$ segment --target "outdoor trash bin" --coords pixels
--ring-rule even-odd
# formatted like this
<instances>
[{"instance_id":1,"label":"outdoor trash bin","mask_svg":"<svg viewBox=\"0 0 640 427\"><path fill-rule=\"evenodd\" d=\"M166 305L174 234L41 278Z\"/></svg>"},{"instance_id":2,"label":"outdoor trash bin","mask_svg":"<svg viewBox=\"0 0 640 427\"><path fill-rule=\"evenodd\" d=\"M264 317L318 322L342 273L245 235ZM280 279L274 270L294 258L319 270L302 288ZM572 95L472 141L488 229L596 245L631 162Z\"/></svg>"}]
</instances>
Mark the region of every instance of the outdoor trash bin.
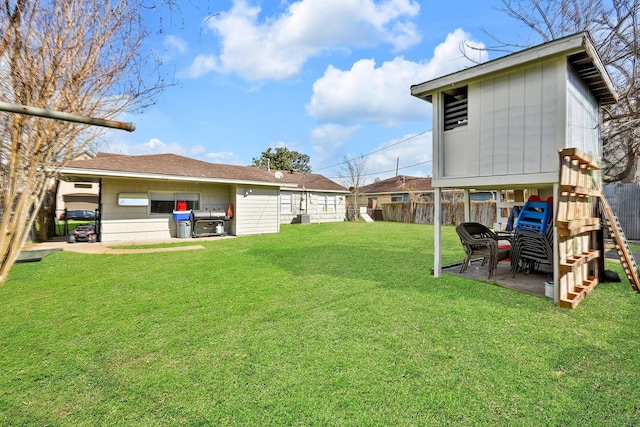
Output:
<instances>
[{"instance_id":1,"label":"outdoor trash bin","mask_svg":"<svg viewBox=\"0 0 640 427\"><path fill-rule=\"evenodd\" d=\"M191 237L191 221L177 221L177 238L187 238Z\"/></svg>"}]
</instances>

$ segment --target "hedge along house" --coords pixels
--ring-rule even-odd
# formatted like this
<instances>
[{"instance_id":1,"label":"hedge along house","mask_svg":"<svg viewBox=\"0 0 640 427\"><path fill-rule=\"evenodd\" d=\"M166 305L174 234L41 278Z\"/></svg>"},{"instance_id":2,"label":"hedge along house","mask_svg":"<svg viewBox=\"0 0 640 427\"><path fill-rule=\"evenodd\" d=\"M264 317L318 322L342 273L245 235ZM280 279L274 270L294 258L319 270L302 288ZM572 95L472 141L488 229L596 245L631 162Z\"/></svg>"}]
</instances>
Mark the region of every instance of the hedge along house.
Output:
<instances>
[{"instance_id":1,"label":"hedge along house","mask_svg":"<svg viewBox=\"0 0 640 427\"><path fill-rule=\"evenodd\" d=\"M433 112L433 178L436 206L435 228L434 275L441 275L441 239L440 200L443 187L465 189L465 220L469 222L469 193L471 189L504 190L525 189L544 198L553 196L556 213L559 190L559 150L573 146L599 160L601 156L600 123L600 106L615 103L617 98L613 85L587 33L583 32L562 38L411 87L411 94L432 104ZM558 283L558 251L554 250L554 283ZM558 245L556 231L554 240L556 250Z\"/></svg>"},{"instance_id":2,"label":"hedge along house","mask_svg":"<svg viewBox=\"0 0 640 427\"><path fill-rule=\"evenodd\" d=\"M241 166L209 163L172 154L129 156L102 153L92 159L72 161L60 171L64 180L86 182L100 182L99 201L100 217L98 226L100 239L104 242L164 239L178 237L178 227L172 212L181 209L218 212L232 211L231 219L225 222L225 233L237 236L279 232L281 223L291 222L292 214L287 208L295 199L293 195L304 194L314 206L322 205L322 208L309 209L310 222L344 221L344 203L340 204L339 199L347 193L345 189L322 175L294 173ZM326 204L334 201L334 205L328 208ZM284 205L286 212L280 212Z\"/></svg>"}]
</instances>

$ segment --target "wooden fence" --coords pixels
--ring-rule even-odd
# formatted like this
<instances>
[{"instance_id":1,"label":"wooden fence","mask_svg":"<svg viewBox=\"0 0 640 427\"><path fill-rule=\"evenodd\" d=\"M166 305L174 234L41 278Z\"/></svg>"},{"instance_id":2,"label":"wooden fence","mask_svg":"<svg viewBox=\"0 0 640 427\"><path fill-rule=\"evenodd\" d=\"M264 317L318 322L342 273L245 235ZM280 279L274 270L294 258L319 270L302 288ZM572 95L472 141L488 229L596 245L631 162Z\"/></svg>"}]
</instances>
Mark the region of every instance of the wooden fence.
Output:
<instances>
[{"instance_id":1,"label":"wooden fence","mask_svg":"<svg viewBox=\"0 0 640 427\"><path fill-rule=\"evenodd\" d=\"M391 203L382 204L380 208L383 220L399 222L425 224L433 224L434 202L395 202ZM471 221L481 223L488 227L492 227L496 221L496 204L495 200L478 202L472 200L471 205ZM456 225L464 221L464 201L442 201L441 219L442 225ZM372 215L377 218L380 215Z\"/></svg>"},{"instance_id":2,"label":"wooden fence","mask_svg":"<svg viewBox=\"0 0 640 427\"><path fill-rule=\"evenodd\" d=\"M625 235L628 240L640 240L640 186L637 184L609 184L604 186L603 190L612 210L617 216Z\"/></svg>"}]
</instances>

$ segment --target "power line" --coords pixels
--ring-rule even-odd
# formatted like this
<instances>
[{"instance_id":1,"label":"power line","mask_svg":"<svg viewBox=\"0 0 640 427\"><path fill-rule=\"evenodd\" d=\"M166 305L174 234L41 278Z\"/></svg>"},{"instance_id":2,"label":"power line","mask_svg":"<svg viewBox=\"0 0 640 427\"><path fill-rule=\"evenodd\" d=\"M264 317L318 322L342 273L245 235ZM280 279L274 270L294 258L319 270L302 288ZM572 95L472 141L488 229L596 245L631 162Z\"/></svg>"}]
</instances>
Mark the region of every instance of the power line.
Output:
<instances>
[{"instance_id":1,"label":"power line","mask_svg":"<svg viewBox=\"0 0 640 427\"><path fill-rule=\"evenodd\" d=\"M361 155L357 157L340 162L336 164L330 165L314 171L314 173L327 169L336 167L347 163L351 161L365 158L371 155L376 153L390 148L400 144L411 140L432 131L432 129L429 129L417 134L416 134L404 139L383 147L373 151L366 154Z\"/></svg>"},{"instance_id":2,"label":"power line","mask_svg":"<svg viewBox=\"0 0 640 427\"><path fill-rule=\"evenodd\" d=\"M404 166L400 168L395 168L388 170L371 173L369 173L361 175L361 177L371 176L375 175L379 175L390 172L394 172L398 170L406 169L425 164L433 162L431 161L433 160L428 160L426 161L420 162L412 165L406 166ZM327 177L330 179L336 179L345 178L340 176L335 176L337 177Z\"/></svg>"}]
</instances>

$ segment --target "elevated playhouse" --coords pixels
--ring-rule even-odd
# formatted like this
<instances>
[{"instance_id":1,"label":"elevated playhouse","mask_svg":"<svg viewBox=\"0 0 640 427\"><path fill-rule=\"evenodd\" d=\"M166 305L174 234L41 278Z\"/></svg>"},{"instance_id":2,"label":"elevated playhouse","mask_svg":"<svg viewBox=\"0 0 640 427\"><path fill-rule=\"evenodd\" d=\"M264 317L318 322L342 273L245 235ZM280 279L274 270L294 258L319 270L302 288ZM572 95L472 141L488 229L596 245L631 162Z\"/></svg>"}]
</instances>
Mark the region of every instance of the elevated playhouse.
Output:
<instances>
[{"instance_id":1,"label":"elevated playhouse","mask_svg":"<svg viewBox=\"0 0 640 427\"><path fill-rule=\"evenodd\" d=\"M598 264L603 252L593 235L600 229L599 216L594 212L599 200L603 200L602 206L608 206L599 189L599 165L601 156L600 121L600 107L617 102L617 94L588 33L583 32L555 40L432 80L411 86L411 94L431 104L433 115L433 185L435 202L434 221L434 276L441 275L441 198L443 188L457 188L465 191L465 221L470 221L470 191L475 190L514 190L538 196L541 201L553 200L553 214L544 212L540 215L553 215L553 267L554 301L562 307L575 307L598 282L599 269ZM634 260L625 258L625 268L637 288L637 277ZM624 253L625 244L622 236L616 248ZM536 218L537 213L529 218L532 224L549 218ZM612 217L612 234L621 233Z\"/></svg>"}]
</instances>

